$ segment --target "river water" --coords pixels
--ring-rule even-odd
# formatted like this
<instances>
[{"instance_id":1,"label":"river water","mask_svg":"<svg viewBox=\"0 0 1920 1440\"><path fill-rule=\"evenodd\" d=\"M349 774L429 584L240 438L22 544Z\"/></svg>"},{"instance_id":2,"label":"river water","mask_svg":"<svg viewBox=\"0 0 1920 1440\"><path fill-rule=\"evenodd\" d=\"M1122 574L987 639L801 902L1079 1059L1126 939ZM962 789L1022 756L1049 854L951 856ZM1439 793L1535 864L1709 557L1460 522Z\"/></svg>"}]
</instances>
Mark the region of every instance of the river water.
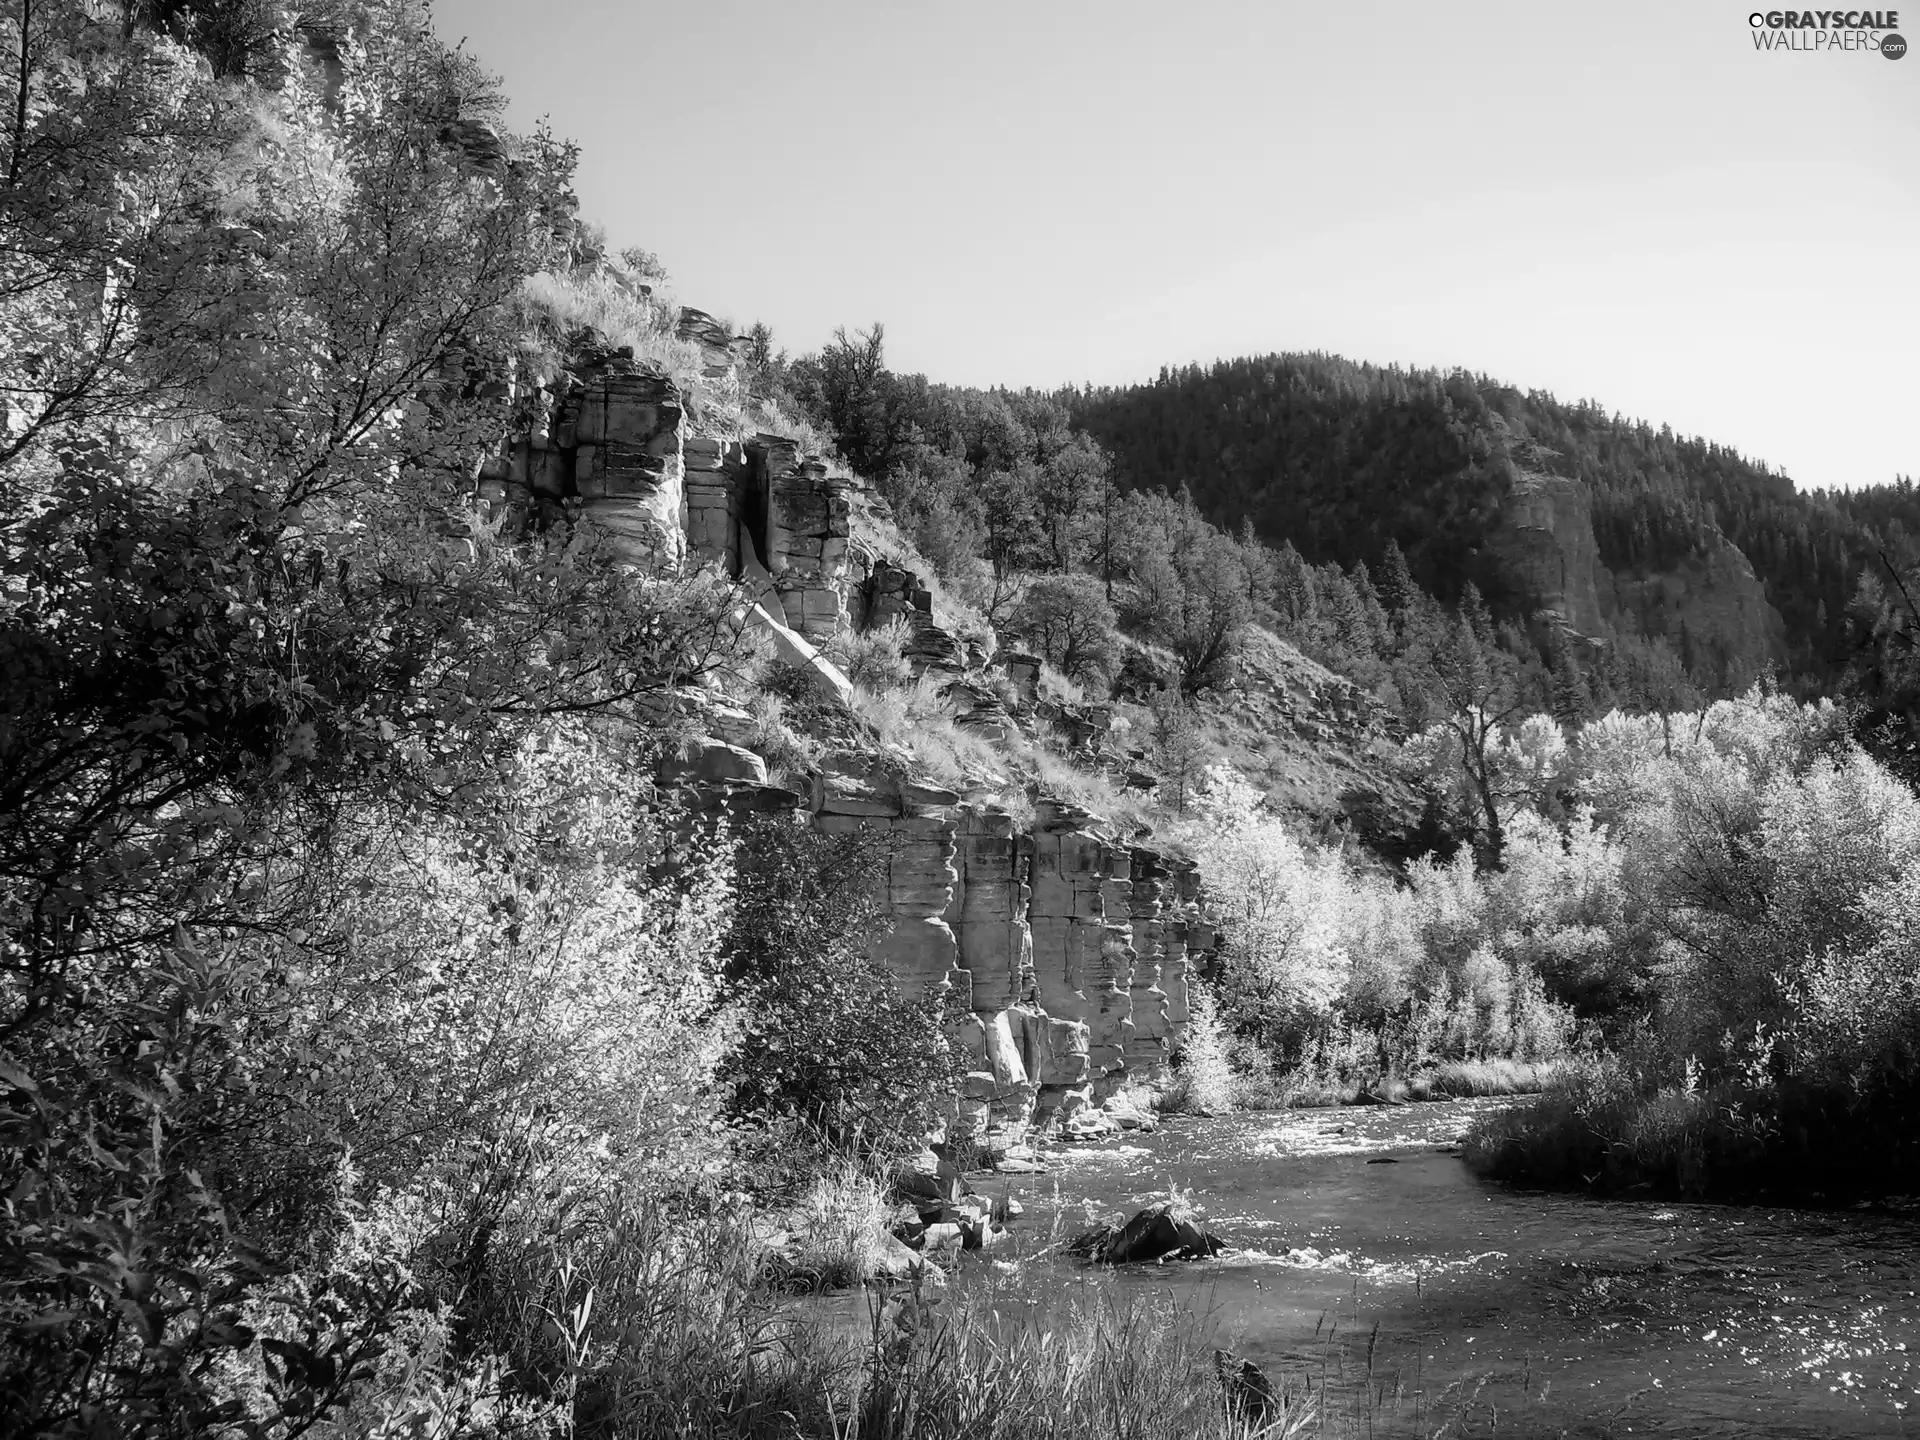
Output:
<instances>
[{"instance_id":1,"label":"river water","mask_svg":"<svg viewBox=\"0 0 1920 1440\"><path fill-rule=\"evenodd\" d=\"M1920 1210L1820 1211L1615 1200L1516 1191L1476 1177L1454 1147L1473 1114L1499 1100L1169 1120L1158 1133L1045 1152L1046 1175L981 1179L987 1194L1010 1188L1026 1207L1014 1244L969 1266L1035 1294L1056 1293L1083 1269L1046 1243L1085 1226L1089 1212L1130 1211L1177 1186L1229 1248L1215 1260L1120 1267L1109 1282L1125 1294L1172 1295L1199 1316L1220 1341L1298 1387L1309 1375L1345 1431L1386 1434L1840 1436L1920 1433Z\"/></svg>"}]
</instances>

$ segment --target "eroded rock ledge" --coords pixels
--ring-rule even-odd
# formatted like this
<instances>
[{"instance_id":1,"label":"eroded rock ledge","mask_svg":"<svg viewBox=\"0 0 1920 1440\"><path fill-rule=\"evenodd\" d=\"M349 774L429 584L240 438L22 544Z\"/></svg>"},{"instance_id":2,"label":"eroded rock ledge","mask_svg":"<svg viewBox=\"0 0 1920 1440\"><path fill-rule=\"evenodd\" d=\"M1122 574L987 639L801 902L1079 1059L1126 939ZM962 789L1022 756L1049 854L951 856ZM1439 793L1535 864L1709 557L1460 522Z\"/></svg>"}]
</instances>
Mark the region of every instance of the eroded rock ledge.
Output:
<instances>
[{"instance_id":1,"label":"eroded rock ledge","mask_svg":"<svg viewBox=\"0 0 1920 1440\"><path fill-rule=\"evenodd\" d=\"M904 983L952 987L969 1016L958 1037L975 1063L963 1082L960 1125L965 1136L1001 1153L1019 1146L1037 1124L1088 1138L1143 1120L1115 1098L1127 1084L1160 1076L1187 1020L1187 975L1215 946L1192 863L1117 836L1101 817L1063 803L1041 802L1027 827L1006 811L914 779L873 753L842 749L823 758L805 793L767 786L765 764L735 736L716 736L663 780L700 791L729 810L804 809L821 831L883 834L889 859L876 898L891 923L880 953ZM711 563L743 586L749 620L765 628L782 659L812 669L826 693L846 698L847 682L818 651L843 628L905 617L914 669L942 677L976 729L1004 729L1010 719L990 686L973 677L986 658L934 624L927 592L915 575L850 545L850 497L860 482L777 435L734 437L693 434L698 405L664 372L621 351L588 353L554 381L514 396L522 424L480 469L481 493L494 503L531 513L572 501L638 565ZM702 315L714 335L696 335L710 360L705 379L725 378L727 338Z\"/></svg>"}]
</instances>

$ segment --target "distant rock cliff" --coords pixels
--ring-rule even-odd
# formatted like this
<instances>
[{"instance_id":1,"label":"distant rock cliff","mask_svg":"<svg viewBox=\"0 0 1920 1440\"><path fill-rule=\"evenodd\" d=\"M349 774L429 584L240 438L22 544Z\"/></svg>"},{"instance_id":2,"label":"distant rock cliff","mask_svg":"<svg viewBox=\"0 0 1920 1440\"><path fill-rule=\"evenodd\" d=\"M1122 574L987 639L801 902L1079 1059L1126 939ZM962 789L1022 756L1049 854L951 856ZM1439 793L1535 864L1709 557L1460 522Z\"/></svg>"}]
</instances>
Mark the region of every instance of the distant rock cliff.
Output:
<instances>
[{"instance_id":1,"label":"distant rock cliff","mask_svg":"<svg viewBox=\"0 0 1920 1440\"><path fill-rule=\"evenodd\" d=\"M1528 468L1517 462L1510 466L1508 492L1486 546L1535 607L1555 613L1572 632L1607 641L1628 633L1664 637L1685 657L1707 657L1731 689L1740 689L1786 658L1786 625L1746 557L1714 529L1701 531L1702 550L1659 570L1615 571L1603 562L1594 531L1591 492L1581 480Z\"/></svg>"}]
</instances>

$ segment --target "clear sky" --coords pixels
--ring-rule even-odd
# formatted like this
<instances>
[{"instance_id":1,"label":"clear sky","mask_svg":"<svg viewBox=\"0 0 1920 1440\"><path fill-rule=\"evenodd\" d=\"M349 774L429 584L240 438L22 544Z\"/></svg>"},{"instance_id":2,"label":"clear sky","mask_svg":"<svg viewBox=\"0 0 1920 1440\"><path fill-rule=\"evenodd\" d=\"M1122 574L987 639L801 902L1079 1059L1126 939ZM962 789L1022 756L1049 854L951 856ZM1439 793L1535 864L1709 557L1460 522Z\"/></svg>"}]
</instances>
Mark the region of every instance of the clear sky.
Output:
<instances>
[{"instance_id":1,"label":"clear sky","mask_svg":"<svg viewBox=\"0 0 1920 1440\"><path fill-rule=\"evenodd\" d=\"M1285 3L1068 3L547 0L437 0L437 25L505 78L515 129L544 117L583 147L579 194L614 243L657 251L681 300L745 324L761 318L793 352L817 348L839 326L885 321L892 367L959 384L1033 386L1149 380L1163 364L1311 348L1381 363L1464 367L1720 440L1784 469L1803 487L1920 477L1920 55L1757 51L1745 0L1638 3ZM1901 33L1920 42L1920 0L1906 0Z\"/></svg>"}]
</instances>

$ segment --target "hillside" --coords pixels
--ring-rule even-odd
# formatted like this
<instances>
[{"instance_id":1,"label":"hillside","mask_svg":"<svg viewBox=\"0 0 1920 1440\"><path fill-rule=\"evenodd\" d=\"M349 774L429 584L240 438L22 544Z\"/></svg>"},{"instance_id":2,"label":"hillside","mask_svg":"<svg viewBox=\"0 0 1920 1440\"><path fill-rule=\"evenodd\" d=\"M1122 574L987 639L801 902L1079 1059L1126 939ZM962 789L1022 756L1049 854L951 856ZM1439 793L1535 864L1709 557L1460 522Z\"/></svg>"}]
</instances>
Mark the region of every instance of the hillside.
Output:
<instances>
[{"instance_id":1,"label":"hillside","mask_svg":"<svg viewBox=\"0 0 1920 1440\"><path fill-rule=\"evenodd\" d=\"M1697 683L1714 691L1738 690L1771 667L1806 688L1831 687L1859 648L1847 610L1882 549L1910 556L1920 508L1909 482L1846 494L1808 493L1723 446L1476 376L1375 366L1318 354L1276 354L1166 372L1146 386L1063 392L1058 398L1109 451L1129 486L1190 490L1202 511L1224 527L1248 520L1272 543L1290 542L1309 562L1378 567L1389 541L1397 543L1418 583L1448 601L1473 583L1498 616L1523 618L1545 607L1587 636L1665 637Z\"/></svg>"}]
</instances>

